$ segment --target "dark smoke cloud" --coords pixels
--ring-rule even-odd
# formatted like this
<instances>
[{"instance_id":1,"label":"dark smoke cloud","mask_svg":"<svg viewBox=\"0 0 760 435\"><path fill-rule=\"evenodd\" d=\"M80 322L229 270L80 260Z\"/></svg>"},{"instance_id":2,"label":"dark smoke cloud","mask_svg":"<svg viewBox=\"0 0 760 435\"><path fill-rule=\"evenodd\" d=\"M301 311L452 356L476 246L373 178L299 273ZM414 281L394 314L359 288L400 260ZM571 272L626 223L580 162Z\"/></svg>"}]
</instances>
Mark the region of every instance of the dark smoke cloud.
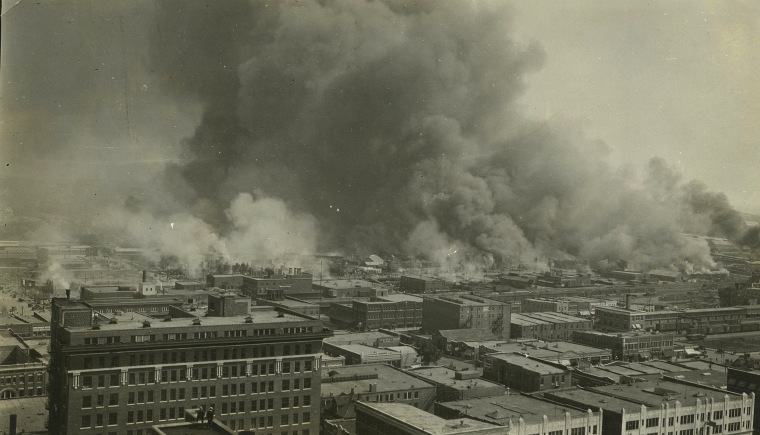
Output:
<instances>
[{"instance_id":1,"label":"dark smoke cloud","mask_svg":"<svg viewBox=\"0 0 760 435\"><path fill-rule=\"evenodd\" d=\"M622 260L634 267L712 267L706 243L680 235L688 231L739 238L743 230L725 197L694 183L685 183L665 163L653 159L646 178L639 183L634 173L610 167L599 152L605 145L558 121L538 122L524 118L516 102L525 88L524 77L541 67L544 55L539 45L511 38L510 10L503 3L465 2L418 2L412 7L399 2L364 1L226 2L218 4L186 0L155 3L155 26L150 32L150 68L168 97L180 103L201 105L204 112L194 133L183 142L183 162L170 164L154 181L151 191L128 198L124 205L110 211L108 222L137 240L196 261L210 251L237 261L320 251L369 253L378 250L418 255L459 270L577 256L599 263L615 264Z\"/></svg>"},{"instance_id":2,"label":"dark smoke cloud","mask_svg":"<svg viewBox=\"0 0 760 435\"><path fill-rule=\"evenodd\" d=\"M194 135L186 141L190 162L167 168L164 184L208 226L207 233L227 233L236 225L232 216L249 223L244 232L286 234L288 224L321 232L311 247L321 250L400 250L458 268L529 261L540 258L579 256L598 262L626 261L639 268L712 266L705 243L680 236L687 230L737 238L743 229L724 195L709 192L700 183L685 183L661 161L653 159L645 182L634 183L630 173L612 170L598 154L600 145L571 126L530 121L521 116L514 102L524 89L523 76L540 67L544 56L539 46L510 38L510 11L502 4L423 2L412 9L394 2L333 1L263 4L225 3L226 8L208 8L204 2L161 2L153 49L156 70L168 87L183 97L192 96L204 104L205 113ZM278 216L259 227L233 204L243 201L253 208L262 200L280 203ZM242 192L257 192L256 197L237 197ZM243 256L246 245L234 249Z\"/></svg>"}]
</instances>

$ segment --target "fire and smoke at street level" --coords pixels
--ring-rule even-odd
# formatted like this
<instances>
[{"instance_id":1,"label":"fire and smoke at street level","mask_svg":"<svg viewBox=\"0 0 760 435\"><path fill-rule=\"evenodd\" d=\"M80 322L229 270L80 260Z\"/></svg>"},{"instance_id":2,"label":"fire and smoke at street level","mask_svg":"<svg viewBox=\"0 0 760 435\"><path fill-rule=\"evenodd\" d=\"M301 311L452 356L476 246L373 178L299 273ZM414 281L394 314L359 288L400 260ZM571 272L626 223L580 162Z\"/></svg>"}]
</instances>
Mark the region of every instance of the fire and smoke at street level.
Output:
<instances>
[{"instance_id":1,"label":"fire and smoke at street level","mask_svg":"<svg viewBox=\"0 0 760 435\"><path fill-rule=\"evenodd\" d=\"M599 152L605 144L587 138L577 127L527 119L515 103L524 89L524 76L540 68L544 57L540 45L511 38L510 9L501 3L421 2L412 5L380 1L225 2L222 8L184 0L157 2L157 24L151 40L152 61L163 88L178 98L192 98L204 104L202 122L184 144L191 156L187 163L167 166L156 193L126 200L128 218L115 218L138 240L159 243L163 250L185 256L213 251L234 260L276 256L287 253L390 251L421 257L452 267L507 265L536 258L579 256L595 263L625 261L639 267L709 268L713 265L706 242L679 236L685 232L741 239L746 228L723 194L711 192L698 182L685 182L660 159L651 160L644 183L632 182L629 173L609 166ZM158 236L146 229L172 222L174 227Z\"/></svg>"}]
</instances>

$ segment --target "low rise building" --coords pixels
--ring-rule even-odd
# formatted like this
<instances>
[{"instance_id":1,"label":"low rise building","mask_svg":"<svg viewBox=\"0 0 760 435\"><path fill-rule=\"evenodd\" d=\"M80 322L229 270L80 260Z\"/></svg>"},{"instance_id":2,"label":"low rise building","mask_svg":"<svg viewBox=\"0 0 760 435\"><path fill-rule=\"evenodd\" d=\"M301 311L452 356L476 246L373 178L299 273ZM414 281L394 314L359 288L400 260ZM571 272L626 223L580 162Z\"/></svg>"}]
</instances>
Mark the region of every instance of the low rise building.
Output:
<instances>
[{"instance_id":1,"label":"low rise building","mask_svg":"<svg viewBox=\"0 0 760 435\"><path fill-rule=\"evenodd\" d=\"M568 367L575 367L585 363L592 364L603 364L612 361L612 352L607 349L600 349L575 343L561 341L553 342L533 341L527 341L507 343L503 342L486 342L480 344L478 351L481 362L484 356L493 353L513 353L528 356L535 359Z\"/></svg>"},{"instance_id":2,"label":"low rise building","mask_svg":"<svg viewBox=\"0 0 760 435\"><path fill-rule=\"evenodd\" d=\"M505 339L510 338L511 305L505 303L486 298L465 294L461 295L428 296L423 299L423 331L433 334L441 330L468 329L489 329L498 337Z\"/></svg>"},{"instance_id":3,"label":"low rise building","mask_svg":"<svg viewBox=\"0 0 760 435\"><path fill-rule=\"evenodd\" d=\"M288 297L276 300L264 299L256 299L256 305L265 305L283 308L284 309L301 314L313 317L318 318L320 314L320 309L318 305L305 301Z\"/></svg>"},{"instance_id":4,"label":"low rise building","mask_svg":"<svg viewBox=\"0 0 760 435\"><path fill-rule=\"evenodd\" d=\"M47 396L48 377L47 366L44 362L35 357L34 352L26 343L8 330L1 330L0 335L0 399L10 399L39 396Z\"/></svg>"},{"instance_id":5,"label":"low rise building","mask_svg":"<svg viewBox=\"0 0 760 435\"><path fill-rule=\"evenodd\" d=\"M632 361L658 359L668 359L674 357L674 336L671 334L639 332L613 333L607 333L596 331L574 331L573 336L573 341L580 344L611 350L614 359L625 361Z\"/></svg>"},{"instance_id":6,"label":"low rise building","mask_svg":"<svg viewBox=\"0 0 760 435\"><path fill-rule=\"evenodd\" d=\"M388 287L368 281L359 279L328 279L313 283L313 288L324 297L329 298L365 298L387 296L390 292Z\"/></svg>"},{"instance_id":7,"label":"low rise building","mask_svg":"<svg viewBox=\"0 0 760 435\"><path fill-rule=\"evenodd\" d=\"M392 346L379 348L360 344L338 344L324 343L324 353L333 357L344 357L346 365L354 365L383 363L399 367L409 367L419 362L419 358L415 349L409 346Z\"/></svg>"},{"instance_id":8,"label":"low rise building","mask_svg":"<svg viewBox=\"0 0 760 435\"><path fill-rule=\"evenodd\" d=\"M604 331L619 331L623 332L635 330L648 330L665 332L678 330L678 321L680 312L676 311L658 311L648 312L620 307L604 306L598 306L595 311L595 328Z\"/></svg>"},{"instance_id":9,"label":"low rise building","mask_svg":"<svg viewBox=\"0 0 760 435\"><path fill-rule=\"evenodd\" d=\"M497 396L477 398L458 401L435 404L435 414L446 419L471 418L505 427L505 435L543 434L559 433L564 434L601 434L602 422L602 412L597 408L589 408L585 411L570 407L560 405L529 396L517 394L504 394Z\"/></svg>"},{"instance_id":10,"label":"low rise building","mask_svg":"<svg viewBox=\"0 0 760 435\"><path fill-rule=\"evenodd\" d=\"M436 393L435 397L437 402L444 402L461 400L480 397L494 396L504 394L505 390L505 385L494 383L481 378L482 373L477 370L470 370L460 371L454 370L444 367L421 367L408 371L411 375L424 380L436 386Z\"/></svg>"},{"instance_id":11,"label":"low rise building","mask_svg":"<svg viewBox=\"0 0 760 435\"><path fill-rule=\"evenodd\" d=\"M527 338L551 341L570 341L575 331L591 330L592 326L592 321L588 319L572 316L558 312L534 312L530 313L512 314L511 319L511 338L515 339L522 338Z\"/></svg>"},{"instance_id":12,"label":"low rise building","mask_svg":"<svg viewBox=\"0 0 760 435\"><path fill-rule=\"evenodd\" d=\"M460 418L452 420L444 419L408 404L398 403L374 403L358 402L356 406L357 415L356 420L356 433L364 435L489 435L504 435L504 427L467 418Z\"/></svg>"},{"instance_id":13,"label":"low rise building","mask_svg":"<svg viewBox=\"0 0 760 435\"><path fill-rule=\"evenodd\" d=\"M359 401L374 403L406 403L427 411L432 411L435 398L436 387L431 384L393 367L383 364L372 364L357 366L348 366L322 369L321 413L322 419L349 418L355 418L355 404Z\"/></svg>"},{"instance_id":14,"label":"low rise building","mask_svg":"<svg viewBox=\"0 0 760 435\"><path fill-rule=\"evenodd\" d=\"M399 287L402 292L421 294L432 294L442 292L448 292L451 288L451 283L443 279L430 277L417 277L405 275L401 275Z\"/></svg>"},{"instance_id":15,"label":"low rise building","mask_svg":"<svg viewBox=\"0 0 760 435\"><path fill-rule=\"evenodd\" d=\"M391 294L384 296L371 298L367 301L355 300L348 302L334 302L330 304L329 314L331 321L354 328L366 331L376 330L382 328L392 329L401 328L418 328L422 326L422 310L423 302L422 298L416 296L403 294Z\"/></svg>"},{"instance_id":16,"label":"low rise building","mask_svg":"<svg viewBox=\"0 0 760 435\"><path fill-rule=\"evenodd\" d=\"M571 375L561 364L552 364L517 354L490 354L484 356L484 367L483 378L505 385L509 388L524 392L530 392L543 391L571 387Z\"/></svg>"}]
</instances>

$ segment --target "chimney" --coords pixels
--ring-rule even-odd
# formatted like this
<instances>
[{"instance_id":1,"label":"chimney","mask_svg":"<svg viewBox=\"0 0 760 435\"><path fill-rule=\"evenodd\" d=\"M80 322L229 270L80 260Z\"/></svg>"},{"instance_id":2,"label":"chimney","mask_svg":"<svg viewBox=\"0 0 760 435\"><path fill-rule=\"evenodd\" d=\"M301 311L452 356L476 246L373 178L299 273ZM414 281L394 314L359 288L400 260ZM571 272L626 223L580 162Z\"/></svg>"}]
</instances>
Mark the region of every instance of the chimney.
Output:
<instances>
[{"instance_id":1,"label":"chimney","mask_svg":"<svg viewBox=\"0 0 760 435\"><path fill-rule=\"evenodd\" d=\"M626 299L625 307L626 309L630 309L631 307L630 298L631 300L631 294L626 294L626 296L625 301Z\"/></svg>"},{"instance_id":2,"label":"chimney","mask_svg":"<svg viewBox=\"0 0 760 435\"><path fill-rule=\"evenodd\" d=\"M65 291L66 295L66 299L70 299L71 290L70 289L66 289Z\"/></svg>"},{"instance_id":3,"label":"chimney","mask_svg":"<svg viewBox=\"0 0 760 435\"><path fill-rule=\"evenodd\" d=\"M10 414L9 419L9 435L16 435L17 423L17 414Z\"/></svg>"},{"instance_id":4,"label":"chimney","mask_svg":"<svg viewBox=\"0 0 760 435\"><path fill-rule=\"evenodd\" d=\"M147 282L147 272L148 271L144 270L142 272L142 282L145 283Z\"/></svg>"}]
</instances>

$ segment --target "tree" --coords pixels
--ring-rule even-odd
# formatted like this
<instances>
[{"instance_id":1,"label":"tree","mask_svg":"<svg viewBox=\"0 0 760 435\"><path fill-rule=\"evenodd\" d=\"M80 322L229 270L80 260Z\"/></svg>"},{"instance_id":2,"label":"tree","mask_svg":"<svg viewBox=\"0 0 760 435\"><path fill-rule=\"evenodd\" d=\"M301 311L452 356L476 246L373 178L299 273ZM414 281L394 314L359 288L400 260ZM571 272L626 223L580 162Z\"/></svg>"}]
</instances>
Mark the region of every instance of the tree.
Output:
<instances>
[{"instance_id":1,"label":"tree","mask_svg":"<svg viewBox=\"0 0 760 435\"><path fill-rule=\"evenodd\" d=\"M434 345L432 341L427 340L422 343L417 350L417 354L422 358L422 363L425 365L435 364L443 355L442 350Z\"/></svg>"}]
</instances>

